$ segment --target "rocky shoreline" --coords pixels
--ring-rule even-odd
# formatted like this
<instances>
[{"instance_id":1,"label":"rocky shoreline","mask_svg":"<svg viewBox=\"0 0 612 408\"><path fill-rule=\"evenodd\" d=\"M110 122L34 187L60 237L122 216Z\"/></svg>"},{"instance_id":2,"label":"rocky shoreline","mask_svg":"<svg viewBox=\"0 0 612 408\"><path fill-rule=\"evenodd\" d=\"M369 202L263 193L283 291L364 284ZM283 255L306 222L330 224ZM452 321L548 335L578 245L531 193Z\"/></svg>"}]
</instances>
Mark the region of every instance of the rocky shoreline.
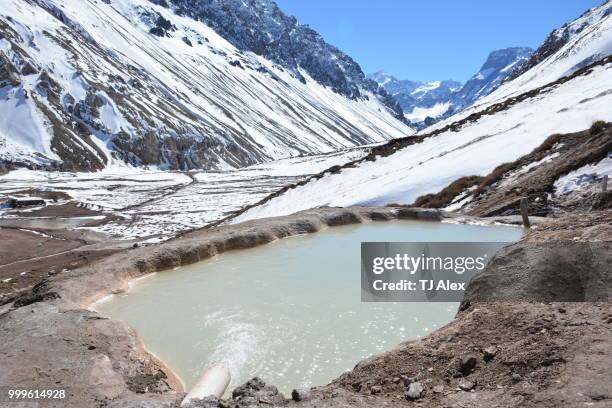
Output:
<instances>
[{"instance_id":1,"label":"rocky shoreline","mask_svg":"<svg viewBox=\"0 0 612 408\"><path fill-rule=\"evenodd\" d=\"M422 340L403 343L393 350L359 363L353 370L326 386L294 393L293 400L286 399L273 388L256 379L235 390L233 399L202 401L191 406L303 405L307 406L405 406L412 403L421 406L569 406L586 403L607 406L612 400L612 392L609 388L611 371L612 317L609 275L605 267L609 265L611 226L601 226L595 237L590 229L590 239L603 241L586 247L594 259L599 259L601 291L585 290L582 303L540 303L517 301L488 303L491 299L480 298L479 290L470 292L455 320ZM0 375L0 383L29 388L66 388L70 397L66 402L46 404L50 406L149 407L177 406L183 395L182 385L170 370L145 350L136 333L123 323L103 318L85 307L101 296L124 290L129 280L148 273L199 261L228 250L248 248L292 235L314 232L326 227L371 221L403 219L461 222L475 222L478 218L464 218L434 210L386 207L382 208L323 208L305 211L290 216L258 220L194 231L159 245L122 251L86 267L49 277L12 303L0 308L0 355L3 365ZM533 234L544 234L557 228L554 224L542 224L514 247L521 248L523 256L503 255L497 258L499 265L487 269L486 281L493 285L500 275L497 271L519 268L538 274L543 264L542 256L555 257L554 249L544 251L528 238ZM483 222L517 221L512 219L491 218ZM576 371L576 376L568 376L568 366ZM567 284L562 280L556 280L556 286ZM470 369L461 369L465 360ZM486 354L495 357L485 361Z\"/></svg>"}]
</instances>

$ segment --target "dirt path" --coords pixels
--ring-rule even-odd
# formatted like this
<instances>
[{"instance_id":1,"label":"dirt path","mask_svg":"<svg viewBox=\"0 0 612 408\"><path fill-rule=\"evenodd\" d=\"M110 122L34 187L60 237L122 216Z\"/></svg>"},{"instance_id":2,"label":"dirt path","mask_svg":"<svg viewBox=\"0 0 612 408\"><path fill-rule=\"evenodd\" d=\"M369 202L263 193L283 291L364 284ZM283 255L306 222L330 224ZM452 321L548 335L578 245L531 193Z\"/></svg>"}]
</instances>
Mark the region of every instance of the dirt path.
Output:
<instances>
[{"instance_id":1,"label":"dirt path","mask_svg":"<svg viewBox=\"0 0 612 408\"><path fill-rule=\"evenodd\" d=\"M133 210L147 206L159 201L163 200L163 199L176 194L182 190L187 188L197 182L197 181L191 172L182 172L179 174L183 174L189 177L192 180L188 183L182 184L169 189L169 191L160 195L136 204L120 208L125 211Z\"/></svg>"}]
</instances>

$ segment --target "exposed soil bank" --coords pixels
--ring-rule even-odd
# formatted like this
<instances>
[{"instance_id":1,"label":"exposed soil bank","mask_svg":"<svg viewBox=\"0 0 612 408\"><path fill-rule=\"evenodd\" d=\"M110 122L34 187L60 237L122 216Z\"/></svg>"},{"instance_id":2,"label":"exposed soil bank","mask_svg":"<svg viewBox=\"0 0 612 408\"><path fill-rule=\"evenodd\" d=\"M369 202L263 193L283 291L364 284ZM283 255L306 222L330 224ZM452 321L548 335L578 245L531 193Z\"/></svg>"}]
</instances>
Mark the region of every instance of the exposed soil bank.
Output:
<instances>
[{"instance_id":1,"label":"exposed soil bank","mask_svg":"<svg viewBox=\"0 0 612 408\"><path fill-rule=\"evenodd\" d=\"M404 343L394 350L360 363L354 370L328 385L295 396L309 401L290 402L258 382L236 390L234 399L220 404L242 405L369 406L402 406L414 404L404 398L405 384L411 379L420 382L424 389L419 399L421 406L572 406L588 402L605 406L612 400L609 386L611 377L612 311L608 303L544 304L513 303L508 305L483 303L476 296L451 324L420 341ZM69 401L46 406L156 407L176 405L182 396L180 385L168 370L143 349L136 333L120 322L103 318L84 307L101 295L125 288L128 280L147 273L199 261L228 250L252 247L291 235L317 231L322 227L396 218L441 220L446 216L438 211L407 208L321 208L283 217L253 221L192 232L157 246L124 251L87 267L51 276L28 293L0 309L0 383L30 388L68 387ZM516 268L534 265L533 273L537 274L542 259L532 243L525 241L515 245L523 248L525 254ZM456 391L460 380L476 382L474 392ZM485 364L483 350L495 345L494 357ZM610 246L590 247L596 258L602 249L609 256ZM597 236L609 236L611 227L607 225ZM519 258L506 257L510 264ZM565 285L562 280L552 284Z\"/></svg>"}]
</instances>

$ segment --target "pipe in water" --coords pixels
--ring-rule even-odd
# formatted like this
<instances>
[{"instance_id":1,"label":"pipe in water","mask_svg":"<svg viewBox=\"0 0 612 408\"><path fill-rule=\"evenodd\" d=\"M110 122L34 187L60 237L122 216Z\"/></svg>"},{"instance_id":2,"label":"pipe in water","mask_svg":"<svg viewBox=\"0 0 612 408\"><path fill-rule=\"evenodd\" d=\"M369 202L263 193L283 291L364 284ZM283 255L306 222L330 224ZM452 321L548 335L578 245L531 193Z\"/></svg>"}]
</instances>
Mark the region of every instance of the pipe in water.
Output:
<instances>
[{"instance_id":1,"label":"pipe in water","mask_svg":"<svg viewBox=\"0 0 612 408\"><path fill-rule=\"evenodd\" d=\"M223 394L228 386L231 378L229 369L227 364L221 363L207 369L202 375L194 386L188 393L182 402L181 406L187 405L191 400L202 399L209 396L214 396L220 398Z\"/></svg>"}]
</instances>

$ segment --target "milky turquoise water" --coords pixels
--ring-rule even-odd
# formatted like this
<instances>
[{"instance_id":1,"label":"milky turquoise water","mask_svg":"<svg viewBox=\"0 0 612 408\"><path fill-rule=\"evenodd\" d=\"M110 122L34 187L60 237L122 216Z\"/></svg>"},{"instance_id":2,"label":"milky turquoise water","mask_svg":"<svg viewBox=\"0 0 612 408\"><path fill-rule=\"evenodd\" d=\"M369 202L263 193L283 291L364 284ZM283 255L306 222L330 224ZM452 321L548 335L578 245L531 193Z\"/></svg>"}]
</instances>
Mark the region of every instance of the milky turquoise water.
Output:
<instances>
[{"instance_id":1,"label":"milky turquoise water","mask_svg":"<svg viewBox=\"0 0 612 408\"><path fill-rule=\"evenodd\" d=\"M521 229L502 226L491 227L411 221L392 221L330 228L318 233L288 238L255 248L228 252L209 260L168 272L161 272L134 282L129 293L115 296L95 307L101 314L126 322L138 331L148 349L160 358L181 377L189 389L206 368L217 362L226 362L230 368L233 388L256 375L276 385L287 395L294 388L325 384L366 357L392 348L403 341L419 338L451 321L457 309L457 303L360 303L360 242L365 241L490 241L511 242L520 239Z\"/></svg>"}]
</instances>

